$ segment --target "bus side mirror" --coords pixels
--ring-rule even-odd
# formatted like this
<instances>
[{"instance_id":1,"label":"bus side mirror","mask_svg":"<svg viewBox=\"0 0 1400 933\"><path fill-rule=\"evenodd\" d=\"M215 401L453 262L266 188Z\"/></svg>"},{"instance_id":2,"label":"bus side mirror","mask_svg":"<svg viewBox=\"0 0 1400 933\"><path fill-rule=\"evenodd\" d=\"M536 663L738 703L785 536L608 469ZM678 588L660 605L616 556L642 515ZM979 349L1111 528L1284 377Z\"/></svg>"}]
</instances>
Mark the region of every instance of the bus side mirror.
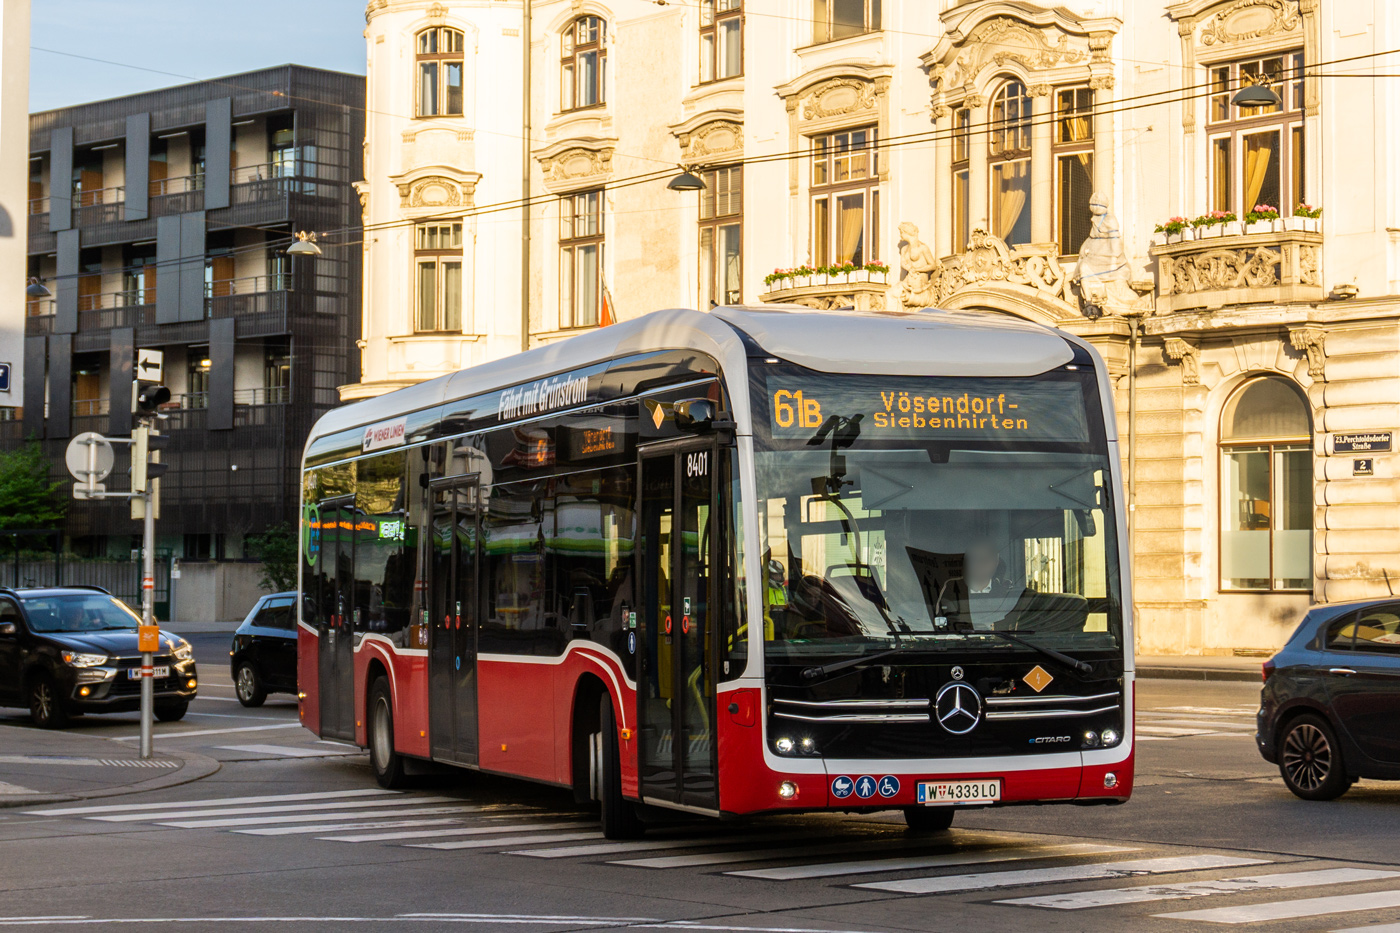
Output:
<instances>
[{"instance_id":1,"label":"bus side mirror","mask_svg":"<svg viewBox=\"0 0 1400 933\"><path fill-rule=\"evenodd\" d=\"M674 420L678 429L692 433L718 432L724 435L732 435L736 426L727 414L719 411L717 403L707 398L680 399L673 404Z\"/></svg>"},{"instance_id":2,"label":"bus side mirror","mask_svg":"<svg viewBox=\"0 0 1400 933\"><path fill-rule=\"evenodd\" d=\"M0 636L14 636L16 633L16 628L13 622L0 622Z\"/></svg>"}]
</instances>

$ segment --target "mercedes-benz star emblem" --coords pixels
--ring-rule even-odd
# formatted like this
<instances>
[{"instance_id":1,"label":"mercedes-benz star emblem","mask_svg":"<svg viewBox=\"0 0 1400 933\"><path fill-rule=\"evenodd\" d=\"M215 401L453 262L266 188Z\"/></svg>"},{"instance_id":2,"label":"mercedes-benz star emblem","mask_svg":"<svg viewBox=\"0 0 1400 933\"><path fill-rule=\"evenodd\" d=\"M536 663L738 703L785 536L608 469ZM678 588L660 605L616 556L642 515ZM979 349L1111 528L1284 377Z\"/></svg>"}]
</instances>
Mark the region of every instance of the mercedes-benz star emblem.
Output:
<instances>
[{"instance_id":1,"label":"mercedes-benz star emblem","mask_svg":"<svg viewBox=\"0 0 1400 933\"><path fill-rule=\"evenodd\" d=\"M955 681L947 684L940 689L934 702L934 715L939 724L948 732L955 735L963 735L972 731L982 719L982 698L975 688L965 682Z\"/></svg>"},{"instance_id":2,"label":"mercedes-benz star emblem","mask_svg":"<svg viewBox=\"0 0 1400 933\"><path fill-rule=\"evenodd\" d=\"M960 666L954 666L950 671L953 680L960 681L964 679L964 669Z\"/></svg>"}]
</instances>

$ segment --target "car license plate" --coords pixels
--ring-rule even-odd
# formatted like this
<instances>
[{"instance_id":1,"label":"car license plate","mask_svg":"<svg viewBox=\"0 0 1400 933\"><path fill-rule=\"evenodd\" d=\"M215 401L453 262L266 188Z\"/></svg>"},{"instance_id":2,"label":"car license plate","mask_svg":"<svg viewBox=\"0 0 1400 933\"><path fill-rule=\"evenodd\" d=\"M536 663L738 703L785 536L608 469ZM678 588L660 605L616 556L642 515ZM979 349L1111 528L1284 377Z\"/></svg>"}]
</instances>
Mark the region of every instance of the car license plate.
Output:
<instances>
[{"instance_id":1,"label":"car license plate","mask_svg":"<svg viewBox=\"0 0 1400 933\"><path fill-rule=\"evenodd\" d=\"M167 666L155 666L153 669L153 676L158 679L163 678L169 678L171 669ZM141 668L137 667L128 669L128 675L130 679L139 679L141 676Z\"/></svg>"},{"instance_id":2,"label":"car license plate","mask_svg":"<svg viewBox=\"0 0 1400 933\"><path fill-rule=\"evenodd\" d=\"M919 804L934 806L939 805L983 804L1000 802L1001 796L1001 780L985 780L964 782L919 782L917 789L917 800Z\"/></svg>"}]
</instances>

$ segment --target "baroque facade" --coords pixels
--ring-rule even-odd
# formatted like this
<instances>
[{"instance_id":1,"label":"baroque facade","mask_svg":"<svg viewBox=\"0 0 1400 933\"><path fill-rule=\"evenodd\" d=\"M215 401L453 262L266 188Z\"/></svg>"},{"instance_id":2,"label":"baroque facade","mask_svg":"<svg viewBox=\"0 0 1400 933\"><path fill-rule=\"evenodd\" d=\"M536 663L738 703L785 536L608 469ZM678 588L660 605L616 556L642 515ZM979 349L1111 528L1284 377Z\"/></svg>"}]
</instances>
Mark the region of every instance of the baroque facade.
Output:
<instances>
[{"instance_id":1,"label":"baroque facade","mask_svg":"<svg viewBox=\"0 0 1400 933\"><path fill-rule=\"evenodd\" d=\"M1386 145L1400 130L1394 82L1341 76L1376 70L1400 27L1386 5L1295 0L942 0L929 4L804 0L747 12L741 0L670 4L630 0L531 0L528 32L521 2L373 1L368 8L369 86L364 380L341 393L355 398L517 350L524 282L532 345L661 307L766 302L879 309L940 307L1016 316L1068 329L1096 344L1115 379L1130 498L1139 651L1224 654L1277 648L1309 604L1391 594L1400 574L1400 514L1388 447L1399 418L1400 169ZM1233 104L1233 93L1254 82L1269 85L1281 103L1253 110ZM698 194L667 190L680 165L706 181ZM529 120L521 114L520 75L529 41ZM1208 218L1218 221L1178 230L1171 217ZM528 189L527 226L518 205Z\"/></svg>"}]
</instances>

